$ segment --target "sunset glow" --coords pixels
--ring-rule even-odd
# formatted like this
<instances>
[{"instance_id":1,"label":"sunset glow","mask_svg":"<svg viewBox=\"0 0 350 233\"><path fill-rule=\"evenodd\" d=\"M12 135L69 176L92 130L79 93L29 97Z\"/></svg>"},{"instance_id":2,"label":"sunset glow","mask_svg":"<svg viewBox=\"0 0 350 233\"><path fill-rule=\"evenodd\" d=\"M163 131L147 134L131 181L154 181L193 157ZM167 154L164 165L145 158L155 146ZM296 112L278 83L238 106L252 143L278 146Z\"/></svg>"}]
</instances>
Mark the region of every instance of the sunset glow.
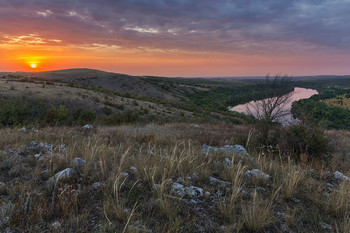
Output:
<instances>
[{"instance_id":1,"label":"sunset glow","mask_svg":"<svg viewBox=\"0 0 350 233\"><path fill-rule=\"evenodd\" d=\"M311 0L301 1L256 1L249 3L242 1L201 1L197 3L190 1L148 1L144 0L108 1L78 0L68 1L45 1L33 0L30 4L25 0L13 1L0 0L0 56L2 60L0 71L39 71L83 67L136 75L185 76L241 76L264 75L268 73L284 73L292 75L349 74L350 48L350 19L346 9L350 9L350 2L327 0L316 2Z\"/></svg>"}]
</instances>

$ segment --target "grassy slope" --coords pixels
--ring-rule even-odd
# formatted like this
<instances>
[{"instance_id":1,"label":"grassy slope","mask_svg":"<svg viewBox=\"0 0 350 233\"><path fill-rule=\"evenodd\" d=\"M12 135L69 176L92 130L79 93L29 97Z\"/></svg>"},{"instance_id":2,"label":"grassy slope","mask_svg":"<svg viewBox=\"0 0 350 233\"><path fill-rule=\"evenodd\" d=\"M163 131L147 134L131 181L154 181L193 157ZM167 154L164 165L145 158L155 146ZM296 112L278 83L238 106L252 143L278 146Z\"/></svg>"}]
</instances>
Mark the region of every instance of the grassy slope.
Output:
<instances>
[{"instance_id":1,"label":"grassy slope","mask_svg":"<svg viewBox=\"0 0 350 233\"><path fill-rule=\"evenodd\" d=\"M201 92L204 97L204 101L210 102L210 97L207 93L225 85L224 83L199 79L181 79L150 77L134 77L120 74L121 78L114 77L119 74L108 73L100 71L88 70L75 70L52 71L53 72L17 74L19 76L6 76L0 79L0 91L3 97L20 97L24 96L27 98L44 100L49 104L57 105L62 104L73 107L79 107L83 109L91 109L100 114L103 108L107 107L121 115L125 109L141 112L148 111L140 117L148 122L150 121L146 119L155 119L163 121L197 121L201 120L210 121L214 121L231 118L238 122L243 120L244 117L227 112L219 112L216 107L208 109L198 105L198 103L187 97ZM224 95L216 101L225 102ZM90 71L93 76L91 80L88 75ZM128 82L133 82L138 79L137 84L131 84ZM37 75L34 78L30 75ZM119 89L122 85L124 89ZM239 88L235 85L235 89Z\"/></svg>"},{"instance_id":2,"label":"grassy slope","mask_svg":"<svg viewBox=\"0 0 350 233\"><path fill-rule=\"evenodd\" d=\"M153 102L133 99L96 91L73 87L60 83L45 84L42 82L22 82L14 80L9 81L5 79L0 79L0 91L4 97L21 97L43 100L50 105L58 105L63 104L75 108L79 107L83 109L91 109L99 113L100 113L104 107L108 107L114 112L121 114L124 110L129 109L140 111L147 108L149 112L145 115L143 117L151 116L152 115L157 117L157 119L176 119L180 120L183 116L190 120L195 118L191 112L172 107L159 104Z\"/></svg>"},{"instance_id":3,"label":"grassy slope","mask_svg":"<svg viewBox=\"0 0 350 233\"><path fill-rule=\"evenodd\" d=\"M196 91L196 85L184 86L181 81L186 79L175 79L179 81L173 82L171 90L164 88L164 83L168 83L171 79L167 78L145 77L132 76L123 74L113 73L89 69L69 69L67 70L62 70L30 73L18 72L9 74L3 73L0 76L6 76L11 75L21 77L33 78L51 81L71 83L88 86L95 88L99 88L99 87L110 90L123 93L124 92L136 95L141 95L153 98L159 98L170 101L178 101L184 97L184 93ZM214 82L202 80L202 83L212 83Z\"/></svg>"},{"instance_id":4,"label":"grassy slope","mask_svg":"<svg viewBox=\"0 0 350 233\"><path fill-rule=\"evenodd\" d=\"M285 158L281 160L270 155L254 152L254 147L248 146L255 162L228 155L217 154L211 157L203 157L200 152L200 148L203 143L219 146L226 144L245 143L243 139L252 128L248 126L218 125L203 125L203 128L194 128L186 124L160 125L137 126L103 127L88 132L75 128L46 128L38 133L24 133L11 129L1 129L0 135L7 135L0 138L0 181L1 231L7 228L20 232L36 232L40 231L61 232L168 232L231 232L235 230L243 232L253 231L272 232L324 232L320 222L330 224L333 230L329 231L349 232L350 228L350 185L346 183L339 183L331 178L336 168L349 175L347 162L333 162L327 165L300 166ZM34 158L32 153L26 151L24 146L33 140L58 145L65 143L68 148L68 152L58 151L61 156ZM65 183L61 182L54 186L47 182L52 175L61 170L73 166L71 161L76 157L80 157L88 161L77 178ZM181 199L171 192L171 185L180 178L185 186L195 185L210 193L203 197L193 198L185 197ZM257 168L272 176L269 180L249 179L243 175L247 170ZM335 143L350 143L350 136L347 132L331 131L328 133ZM233 183L224 188L209 183L209 176ZM227 156L234 164L232 168L226 167L224 160ZM22 152L20 156L14 156L11 151ZM96 186L96 182L100 182L102 186ZM55 227L55 222L59 222L59 227ZM308 172L311 167L315 172Z\"/></svg>"}]
</instances>

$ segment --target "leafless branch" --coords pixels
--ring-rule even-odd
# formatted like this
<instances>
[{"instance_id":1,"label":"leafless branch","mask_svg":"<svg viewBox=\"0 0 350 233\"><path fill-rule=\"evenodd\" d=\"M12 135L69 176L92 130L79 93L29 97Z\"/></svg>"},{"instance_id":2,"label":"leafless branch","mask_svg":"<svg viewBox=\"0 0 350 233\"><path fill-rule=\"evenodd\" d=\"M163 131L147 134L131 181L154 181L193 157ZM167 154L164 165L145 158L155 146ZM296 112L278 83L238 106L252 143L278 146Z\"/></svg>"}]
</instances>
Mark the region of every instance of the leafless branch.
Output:
<instances>
[{"instance_id":1,"label":"leafless branch","mask_svg":"<svg viewBox=\"0 0 350 233\"><path fill-rule=\"evenodd\" d=\"M270 96L265 99L251 102L246 106L246 111L250 114L261 120L265 120L271 122L277 121L282 118L289 114L289 110L287 106L291 101L292 93L285 94L286 90L290 88L292 78L286 75L283 76L278 74L272 78L268 74L266 77L266 88L259 90L262 97L263 96Z\"/></svg>"}]
</instances>

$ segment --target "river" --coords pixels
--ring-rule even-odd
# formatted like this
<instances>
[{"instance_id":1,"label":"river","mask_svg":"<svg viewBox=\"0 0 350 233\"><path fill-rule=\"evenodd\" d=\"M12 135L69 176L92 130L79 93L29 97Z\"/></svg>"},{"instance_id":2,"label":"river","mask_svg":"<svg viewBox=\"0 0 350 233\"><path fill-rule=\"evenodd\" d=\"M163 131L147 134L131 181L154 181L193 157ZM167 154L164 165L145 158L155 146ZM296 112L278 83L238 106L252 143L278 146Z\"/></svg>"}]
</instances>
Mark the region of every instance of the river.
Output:
<instances>
[{"instance_id":1,"label":"river","mask_svg":"<svg viewBox=\"0 0 350 233\"><path fill-rule=\"evenodd\" d=\"M303 99L307 99L314 95L318 94L317 90L297 87L295 87L293 92L292 93L290 100L284 107L284 109L288 111L290 113L282 118L284 119L278 119L279 122L285 125L289 124L291 122L295 121L292 116L291 110L293 101L294 102ZM244 104L238 105L229 109L230 111L234 111L242 113L249 114L248 107L255 103L252 100L251 102ZM253 114L254 116L254 112L252 110Z\"/></svg>"}]
</instances>

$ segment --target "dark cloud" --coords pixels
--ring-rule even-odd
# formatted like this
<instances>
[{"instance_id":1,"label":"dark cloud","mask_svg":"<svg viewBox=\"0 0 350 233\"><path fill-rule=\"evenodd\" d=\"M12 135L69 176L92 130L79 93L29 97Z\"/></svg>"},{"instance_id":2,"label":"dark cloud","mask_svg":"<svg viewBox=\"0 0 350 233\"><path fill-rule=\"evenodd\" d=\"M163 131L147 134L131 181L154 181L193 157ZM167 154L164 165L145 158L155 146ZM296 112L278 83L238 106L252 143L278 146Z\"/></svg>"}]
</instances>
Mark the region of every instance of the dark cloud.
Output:
<instances>
[{"instance_id":1,"label":"dark cloud","mask_svg":"<svg viewBox=\"0 0 350 233\"><path fill-rule=\"evenodd\" d=\"M350 7L350 1L346 0L238 0L129 0L72 0L68 1L56 0L0 0L0 40L4 41L4 35L17 36L31 34L36 34L48 39L62 40L61 45L86 45L94 43L119 46L130 48L177 49L195 51L210 51L247 54L279 52L297 52L303 50L307 47L314 48L323 47L348 53L350 49L350 15L348 11Z\"/></svg>"}]
</instances>

